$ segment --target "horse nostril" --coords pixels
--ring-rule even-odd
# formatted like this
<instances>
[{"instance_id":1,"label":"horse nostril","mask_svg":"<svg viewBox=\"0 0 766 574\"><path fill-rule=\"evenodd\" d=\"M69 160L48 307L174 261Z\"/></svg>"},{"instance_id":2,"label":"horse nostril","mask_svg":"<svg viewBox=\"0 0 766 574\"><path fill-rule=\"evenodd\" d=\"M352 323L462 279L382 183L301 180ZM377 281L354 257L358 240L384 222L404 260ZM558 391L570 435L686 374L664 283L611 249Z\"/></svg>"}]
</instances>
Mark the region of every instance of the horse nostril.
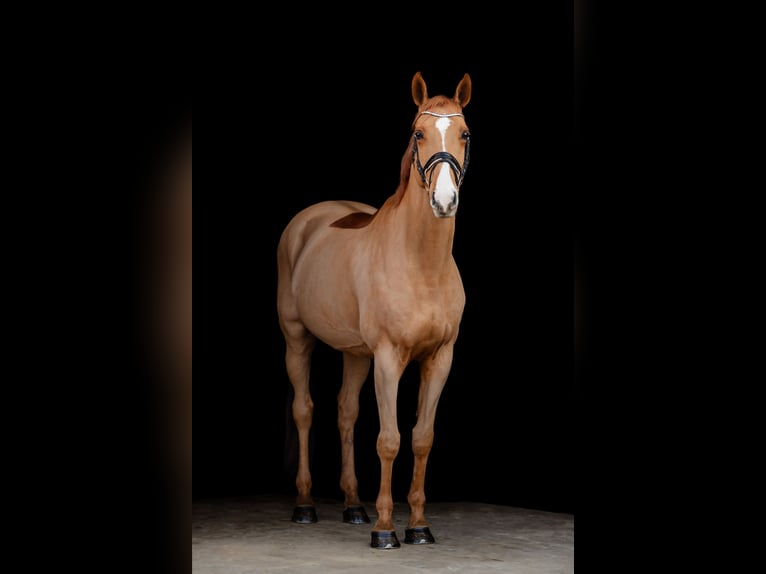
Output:
<instances>
[{"instance_id":1,"label":"horse nostril","mask_svg":"<svg viewBox=\"0 0 766 574\"><path fill-rule=\"evenodd\" d=\"M452 208L456 206L458 201L458 197L456 192L454 192L452 196L452 198L450 202L450 208Z\"/></svg>"}]
</instances>

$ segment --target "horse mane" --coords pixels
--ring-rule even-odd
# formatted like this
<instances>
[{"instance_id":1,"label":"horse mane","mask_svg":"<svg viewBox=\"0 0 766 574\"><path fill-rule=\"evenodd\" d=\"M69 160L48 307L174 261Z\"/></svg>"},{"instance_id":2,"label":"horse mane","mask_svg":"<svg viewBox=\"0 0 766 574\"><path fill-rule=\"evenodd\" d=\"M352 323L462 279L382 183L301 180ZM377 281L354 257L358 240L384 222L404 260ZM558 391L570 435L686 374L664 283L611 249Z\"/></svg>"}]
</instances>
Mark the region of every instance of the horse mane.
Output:
<instances>
[{"instance_id":1,"label":"horse mane","mask_svg":"<svg viewBox=\"0 0 766 574\"><path fill-rule=\"evenodd\" d=\"M410 138L409 143L401 161L400 176L400 182L393 196L392 202L394 206L397 206L401 201L405 193L409 180L411 171L413 147L414 143L412 138Z\"/></svg>"},{"instance_id":2,"label":"horse mane","mask_svg":"<svg viewBox=\"0 0 766 574\"><path fill-rule=\"evenodd\" d=\"M410 178L414 140L411 136L401 162L400 175L400 182L395 192L385 203L390 203L392 207L398 206L403 198ZM341 228L361 228L369 225L379 210L372 214L361 212L353 212L333 222L330 226ZM453 108L459 113L461 109L455 100L442 95L438 95L430 98L420 107L412 124L413 128L421 112L430 110L439 107ZM451 110L445 113L452 113Z\"/></svg>"}]
</instances>

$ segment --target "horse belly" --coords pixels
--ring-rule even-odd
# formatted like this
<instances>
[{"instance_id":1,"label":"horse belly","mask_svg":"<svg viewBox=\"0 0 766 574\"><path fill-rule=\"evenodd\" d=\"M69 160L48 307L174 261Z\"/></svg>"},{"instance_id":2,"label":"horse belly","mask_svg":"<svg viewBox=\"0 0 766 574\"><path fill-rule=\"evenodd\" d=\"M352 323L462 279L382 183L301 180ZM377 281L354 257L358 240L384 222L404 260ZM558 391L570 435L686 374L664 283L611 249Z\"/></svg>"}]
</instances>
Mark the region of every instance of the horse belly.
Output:
<instances>
[{"instance_id":1,"label":"horse belly","mask_svg":"<svg viewBox=\"0 0 766 574\"><path fill-rule=\"evenodd\" d=\"M350 324L343 324L335 320L331 320L316 313L307 313L302 315L302 320L307 329L316 337L328 345L337 350L365 356L371 356L372 352L364 342L357 328Z\"/></svg>"},{"instance_id":2,"label":"horse belly","mask_svg":"<svg viewBox=\"0 0 766 574\"><path fill-rule=\"evenodd\" d=\"M305 326L313 335L335 349L356 354L371 355L371 351L362 338L359 325L359 308L348 271L344 269L334 269L334 265L317 261L312 265L306 265L296 274L295 289L297 306L301 320Z\"/></svg>"},{"instance_id":3,"label":"horse belly","mask_svg":"<svg viewBox=\"0 0 766 574\"><path fill-rule=\"evenodd\" d=\"M330 319L314 312L302 314L302 318L305 326L316 337L328 345L337 350L363 356L372 356L372 352L363 340L359 331L358 327L354 327L351 323L347 324L337 321L337 317Z\"/></svg>"}]
</instances>

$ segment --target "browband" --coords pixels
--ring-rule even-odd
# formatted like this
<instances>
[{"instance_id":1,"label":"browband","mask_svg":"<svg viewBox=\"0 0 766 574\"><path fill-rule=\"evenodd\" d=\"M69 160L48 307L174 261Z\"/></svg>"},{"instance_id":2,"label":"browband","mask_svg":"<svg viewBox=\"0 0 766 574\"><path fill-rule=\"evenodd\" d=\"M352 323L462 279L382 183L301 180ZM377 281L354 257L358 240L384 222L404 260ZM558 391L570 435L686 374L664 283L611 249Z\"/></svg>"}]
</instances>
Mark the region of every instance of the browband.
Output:
<instances>
[{"instance_id":1,"label":"browband","mask_svg":"<svg viewBox=\"0 0 766 574\"><path fill-rule=\"evenodd\" d=\"M421 115L425 114L430 115L436 117L455 117L459 116L461 117L464 115L461 113L454 113L444 114L427 111L423 111L418 114L418 118Z\"/></svg>"}]
</instances>

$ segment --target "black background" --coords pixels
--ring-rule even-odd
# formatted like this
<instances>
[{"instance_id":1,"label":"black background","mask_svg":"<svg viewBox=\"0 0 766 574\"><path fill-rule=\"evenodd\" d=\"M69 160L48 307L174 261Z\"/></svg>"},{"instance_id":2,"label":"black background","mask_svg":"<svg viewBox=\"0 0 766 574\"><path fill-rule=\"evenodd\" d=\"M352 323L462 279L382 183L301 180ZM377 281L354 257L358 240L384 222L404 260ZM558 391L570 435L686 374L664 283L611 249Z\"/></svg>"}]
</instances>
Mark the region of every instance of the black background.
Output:
<instances>
[{"instance_id":1,"label":"black background","mask_svg":"<svg viewBox=\"0 0 766 574\"><path fill-rule=\"evenodd\" d=\"M206 163L196 175L198 190L195 213L195 256L195 290L194 460L193 485L195 498L272 493L294 493L294 463L290 457L289 384L283 364L284 346L276 315L276 247L282 229L297 211L317 201L348 198L379 206L395 190L415 111L409 84L415 72L422 71L430 94L452 95L464 72L472 75L473 96L464 113L472 135L472 160L461 194L453 252L466 288L467 302L451 373L438 409L435 440L426 478L427 500L473 500L567 512L574 512L573 249L571 161L573 66L571 19L550 17L546 34L525 25L523 17L512 20L505 36L470 46L439 49L439 38L415 40L416 49L397 52L365 46L359 54L347 45L318 45L289 57L255 59L244 73L221 72L223 101L206 128ZM342 355L321 345L315 350L311 383L314 402L312 473L315 495L342 499L336 397L341 380ZM379 422L370 378L361 395L361 413L356 432L357 471L362 500L374 501L380 477L375 444ZM405 500L412 472L411 437L417 393L418 373L415 363L403 374L398 403L402 446L394 468L394 500Z\"/></svg>"},{"instance_id":2,"label":"black background","mask_svg":"<svg viewBox=\"0 0 766 574\"><path fill-rule=\"evenodd\" d=\"M142 286L155 280L146 270L145 218L152 202L147 186L165 143L190 111L192 87L204 102L196 168L195 244L194 487L195 497L292 491L292 477L283 471L286 386L274 298L276 240L290 216L310 202L342 196L378 205L393 191L414 110L408 90L412 73L421 69L432 93L450 93L465 71L474 78L474 98L466 110L475 153L460 200L455 250L469 297L453 370L437 414L437 435L426 484L428 500L469 498L577 512L577 556L624 564L627 549L633 562L666 560L671 549L685 565L706 537L717 537L705 550L725 549L727 562L740 551L720 545L720 533L742 534L721 511L751 508L737 470L753 455L738 448L759 416L744 416L752 374L730 372L758 353L747 330L731 323L753 316L741 293L752 282L737 271L755 269L759 211L740 192L757 197L747 168L757 151L756 106L749 107L757 63L738 22L727 29L716 11L607 5L577 4L581 19L574 107L572 103L572 21L570 5L557 11L518 3L495 10L444 10L436 6L389 7L372 17L344 12L340 23L323 7L314 14L206 21L199 38L142 37L107 26L78 35L60 23L35 55L29 42L11 60L22 81L14 83L8 121L18 127L7 163L21 167L24 182L43 183L48 196L9 188L7 255L24 263L6 282L20 292L7 300L20 316L13 342L31 348L20 372L7 386L8 439L21 462L8 461L8 499L19 507L16 533L35 543L29 554L101 572L105 560L124 571L167 571L162 562L188 563L188 519L168 503L176 487L156 444L160 414L152 391L157 378L146 358ZM340 497L334 397L340 377L340 359L320 347L314 377L317 416L313 472L318 493ZM362 493L369 499L379 480L373 446L376 418L367 383L357 439ZM395 468L395 498L402 499L411 461L405 434L411 427L413 384L401 385L403 447ZM580 289L572 295L572 228ZM572 314L585 320L577 328L572 383ZM379 35L369 30L379 15L395 15L396 26L380 21ZM36 533L42 526L48 550L41 552Z\"/></svg>"}]
</instances>

